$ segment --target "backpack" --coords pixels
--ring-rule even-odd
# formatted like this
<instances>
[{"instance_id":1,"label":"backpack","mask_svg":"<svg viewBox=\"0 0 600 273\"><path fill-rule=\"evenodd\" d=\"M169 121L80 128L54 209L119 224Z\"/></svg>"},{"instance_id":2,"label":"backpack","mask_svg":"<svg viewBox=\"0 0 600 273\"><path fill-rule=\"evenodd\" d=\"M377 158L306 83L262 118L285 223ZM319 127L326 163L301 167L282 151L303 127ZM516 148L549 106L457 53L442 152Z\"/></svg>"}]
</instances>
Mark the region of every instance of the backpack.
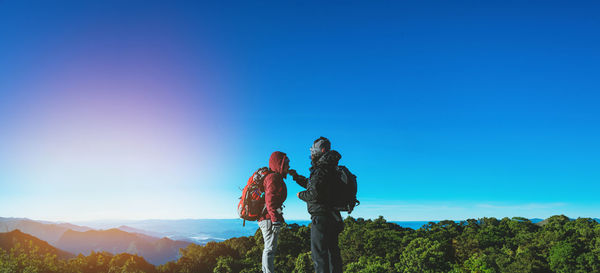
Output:
<instances>
[{"instance_id":1,"label":"backpack","mask_svg":"<svg viewBox=\"0 0 600 273\"><path fill-rule=\"evenodd\" d=\"M354 207L360 204L356 197L357 191L357 180L356 176L349 171L347 167L343 166L337 166L337 170L339 178L339 183L336 187L337 194L335 196L333 206L334 209L340 211L347 211L349 214L353 211Z\"/></svg>"},{"instance_id":2,"label":"backpack","mask_svg":"<svg viewBox=\"0 0 600 273\"><path fill-rule=\"evenodd\" d=\"M242 195L238 204L238 214L240 218L244 219L243 226L245 226L245 221L256 221L263 215L266 210L264 186L263 183L265 177L272 171L267 167L262 167L257 170L249 179L246 186L242 190Z\"/></svg>"}]
</instances>

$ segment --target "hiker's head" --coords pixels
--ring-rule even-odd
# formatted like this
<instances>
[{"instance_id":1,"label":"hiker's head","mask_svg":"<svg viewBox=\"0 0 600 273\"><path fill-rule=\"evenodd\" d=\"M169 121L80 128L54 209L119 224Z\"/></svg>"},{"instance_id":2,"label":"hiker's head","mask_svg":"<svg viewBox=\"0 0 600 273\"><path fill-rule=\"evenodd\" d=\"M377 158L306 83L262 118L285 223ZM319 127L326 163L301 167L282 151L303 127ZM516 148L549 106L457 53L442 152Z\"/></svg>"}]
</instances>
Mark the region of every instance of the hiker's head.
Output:
<instances>
[{"instance_id":1,"label":"hiker's head","mask_svg":"<svg viewBox=\"0 0 600 273\"><path fill-rule=\"evenodd\" d=\"M287 173L289 169L289 159L285 153L278 151L274 151L271 155L269 162L269 168L273 171L281 174L285 176Z\"/></svg>"},{"instance_id":2,"label":"hiker's head","mask_svg":"<svg viewBox=\"0 0 600 273\"><path fill-rule=\"evenodd\" d=\"M290 166L289 164L290 162L289 158L286 155L284 163L283 172L284 177L287 177L288 171L289 173Z\"/></svg>"},{"instance_id":3,"label":"hiker's head","mask_svg":"<svg viewBox=\"0 0 600 273\"><path fill-rule=\"evenodd\" d=\"M331 145L330 141L326 138L321 136L320 138L316 139L310 149L311 155L311 161L316 162L320 157L331 149Z\"/></svg>"}]
</instances>

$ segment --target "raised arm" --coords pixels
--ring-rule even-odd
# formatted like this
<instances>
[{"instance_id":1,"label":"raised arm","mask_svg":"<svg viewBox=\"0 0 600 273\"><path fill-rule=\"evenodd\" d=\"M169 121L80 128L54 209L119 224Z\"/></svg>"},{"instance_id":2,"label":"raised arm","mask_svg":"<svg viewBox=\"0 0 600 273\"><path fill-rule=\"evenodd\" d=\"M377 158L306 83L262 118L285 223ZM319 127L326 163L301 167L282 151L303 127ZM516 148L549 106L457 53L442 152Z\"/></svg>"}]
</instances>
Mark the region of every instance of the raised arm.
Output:
<instances>
[{"instance_id":1,"label":"raised arm","mask_svg":"<svg viewBox=\"0 0 600 273\"><path fill-rule=\"evenodd\" d=\"M296 170L290 169L289 172L295 182L302 187L306 189L308 184L308 179L305 177L297 173Z\"/></svg>"},{"instance_id":2,"label":"raised arm","mask_svg":"<svg viewBox=\"0 0 600 273\"><path fill-rule=\"evenodd\" d=\"M298 197L302 200L306 202L316 202L323 203L323 199L328 195L328 186L324 180L326 170L321 169L317 169L311 176L310 180L308 184L307 190L299 192Z\"/></svg>"}]
</instances>

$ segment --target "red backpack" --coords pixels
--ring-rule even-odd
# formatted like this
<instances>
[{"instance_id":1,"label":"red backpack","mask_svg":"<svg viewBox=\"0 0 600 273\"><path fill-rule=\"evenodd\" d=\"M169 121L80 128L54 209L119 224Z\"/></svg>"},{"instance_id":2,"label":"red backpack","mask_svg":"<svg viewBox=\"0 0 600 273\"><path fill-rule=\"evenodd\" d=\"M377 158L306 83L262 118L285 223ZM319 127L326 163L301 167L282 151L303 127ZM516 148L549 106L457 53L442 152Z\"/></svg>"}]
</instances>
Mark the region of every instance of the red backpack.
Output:
<instances>
[{"instance_id":1,"label":"red backpack","mask_svg":"<svg viewBox=\"0 0 600 273\"><path fill-rule=\"evenodd\" d=\"M264 185L263 186L264 178L272 171L267 167L262 167L257 170L249 179L242 192L238 206L238 214L240 218L244 219L243 226L245 226L245 221L257 221L264 213L266 211Z\"/></svg>"}]
</instances>

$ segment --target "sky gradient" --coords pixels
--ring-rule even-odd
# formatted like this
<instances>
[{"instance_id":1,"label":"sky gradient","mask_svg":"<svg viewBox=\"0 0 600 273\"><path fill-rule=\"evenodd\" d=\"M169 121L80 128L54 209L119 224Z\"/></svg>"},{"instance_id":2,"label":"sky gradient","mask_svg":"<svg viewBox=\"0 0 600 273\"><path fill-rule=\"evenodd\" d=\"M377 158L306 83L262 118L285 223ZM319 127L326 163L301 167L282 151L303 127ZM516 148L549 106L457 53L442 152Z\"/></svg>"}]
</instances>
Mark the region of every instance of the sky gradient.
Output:
<instances>
[{"instance_id":1,"label":"sky gradient","mask_svg":"<svg viewBox=\"0 0 600 273\"><path fill-rule=\"evenodd\" d=\"M370 218L382 215L391 220L432 220L516 216L543 218L560 213L572 217L600 217L600 108L600 47L598 2L538 1L517 2L497 1L433 1L414 3L401 1L271 2L198 3L185 1L0 1L0 216L66 221L121 219L234 218L242 186L254 170L267 164L270 153L278 149L290 155L292 168L308 176L310 144L321 135L329 138L345 164L358 176L360 205L352 216ZM302 189L288 178L288 197L283 215L289 219L308 219L305 205L294 196Z\"/></svg>"}]
</instances>

